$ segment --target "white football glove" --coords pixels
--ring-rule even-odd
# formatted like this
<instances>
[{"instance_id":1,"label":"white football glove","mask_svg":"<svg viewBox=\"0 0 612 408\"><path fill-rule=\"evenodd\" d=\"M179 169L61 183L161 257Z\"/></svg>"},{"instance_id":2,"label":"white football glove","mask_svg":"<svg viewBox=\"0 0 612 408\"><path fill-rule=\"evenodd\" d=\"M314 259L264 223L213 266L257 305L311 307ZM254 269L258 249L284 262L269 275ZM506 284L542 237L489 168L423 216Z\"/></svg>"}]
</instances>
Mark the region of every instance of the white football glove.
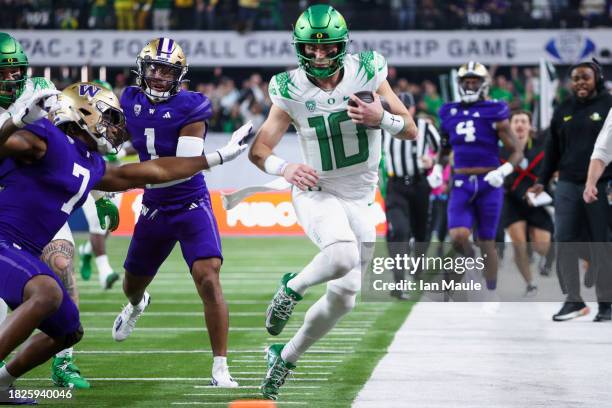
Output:
<instances>
[{"instance_id":1,"label":"white football glove","mask_svg":"<svg viewBox=\"0 0 612 408\"><path fill-rule=\"evenodd\" d=\"M251 135L253 126L251 120L241 127L234 132L230 140L226 145L219 149L217 151L221 159L221 164L233 160L246 150L249 146L243 141Z\"/></svg>"},{"instance_id":2,"label":"white football glove","mask_svg":"<svg viewBox=\"0 0 612 408\"><path fill-rule=\"evenodd\" d=\"M433 168L430 174L430 175L427 176L427 180L429 184L432 189L435 189L443 185L443 168L440 164L436 164Z\"/></svg>"},{"instance_id":3,"label":"white football glove","mask_svg":"<svg viewBox=\"0 0 612 408\"><path fill-rule=\"evenodd\" d=\"M59 107L57 100L57 96L61 92L54 89L43 89L31 92L27 91L10 106L8 110L16 127L21 128L47 116L51 113L55 112Z\"/></svg>"},{"instance_id":4,"label":"white football glove","mask_svg":"<svg viewBox=\"0 0 612 408\"><path fill-rule=\"evenodd\" d=\"M484 181L488 182L492 187L498 188L502 186L504 182L505 177L511 174L514 170L513 164L507 162L500 166L494 170L488 172L484 178Z\"/></svg>"}]
</instances>

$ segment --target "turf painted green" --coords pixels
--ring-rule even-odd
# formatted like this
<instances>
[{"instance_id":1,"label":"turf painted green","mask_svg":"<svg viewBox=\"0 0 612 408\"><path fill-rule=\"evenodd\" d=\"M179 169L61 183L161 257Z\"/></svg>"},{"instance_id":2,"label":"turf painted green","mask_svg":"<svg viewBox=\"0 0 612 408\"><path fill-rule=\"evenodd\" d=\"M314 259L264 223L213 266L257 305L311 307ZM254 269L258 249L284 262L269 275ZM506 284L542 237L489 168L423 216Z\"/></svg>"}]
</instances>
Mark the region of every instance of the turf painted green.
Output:
<instances>
[{"instance_id":1,"label":"turf painted green","mask_svg":"<svg viewBox=\"0 0 612 408\"><path fill-rule=\"evenodd\" d=\"M89 282L80 281L82 322L85 329L85 338L76 348L76 360L84 375L92 384L92 389L77 391L74 402L41 400L42 405L67 406L162 407L187 405L196 406L225 407L229 401L244 398L260 398L258 387L265 373L264 346L271 343L287 341L302 321L306 310L324 291L324 286L312 289L298 305L284 332L277 338L269 337L264 327L265 309L283 273L299 271L316 253L316 248L305 238L229 238L223 240L225 260L222 272L223 287L230 311L229 361L232 373L245 388L231 390L202 387L208 384L212 357L207 333L204 328L202 307L178 248L172 254L151 286L152 303L130 338L119 344L111 339L111 325L125 302L119 284L107 293L98 288L96 271ZM395 333L408 314L412 303L362 303L300 361L294 374L281 390L278 406L349 407L390 343ZM51 388L49 363L45 363L18 382L20 388ZM120 271L129 241L125 238L112 238L109 242L109 253L113 267Z\"/></svg>"}]
</instances>

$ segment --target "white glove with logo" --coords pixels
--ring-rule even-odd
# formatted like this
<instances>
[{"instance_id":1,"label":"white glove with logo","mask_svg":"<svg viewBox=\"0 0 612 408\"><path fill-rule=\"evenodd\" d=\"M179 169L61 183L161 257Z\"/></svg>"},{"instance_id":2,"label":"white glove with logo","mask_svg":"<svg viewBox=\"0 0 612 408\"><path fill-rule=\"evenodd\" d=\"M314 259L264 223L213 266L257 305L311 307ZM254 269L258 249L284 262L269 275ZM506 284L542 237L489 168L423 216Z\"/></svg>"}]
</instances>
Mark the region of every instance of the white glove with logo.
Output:
<instances>
[{"instance_id":1,"label":"white glove with logo","mask_svg":"<svg viewBox=\"0 0 612 408\"><path fill-rule=\"evenodd\" d=\"M221 159L220 164L233 160L246 150L249 146L243 141L251 135L253 126L251 120L241 127L234 132L230 140L226 145L219 149L217 151Z\"/></svg>"},{"instance_id":2,"label":"white glove with logo","mask_svg":"<svg viewBox=\"0 0 612 408\"><path fill-rule=\"evenodd\" d=\"M514 170L513 164L507 162L500 166L496 169L491 171L484 176L484 181L488 182L492 187L498 188L502 186L504 182L505 177L511 174Z\"/></svg>"},{"instance_id":3,"label":"white glove with logo","mask_svg":"<svg viewBox=\"0 0 612 408\"><path fill-rule=\"evenodd\" d=\"M47 115L56 111L59 107L57 101L57 95L62 92L54 89L44 89L32 91L28 89L9 107L8 111L11 115L12 120L16 127L21 128L47 116Z\"/></svg>"},{"instance_id":4,"label":"white glove with logo","mask_svg":"<svg viewBox=\"0 0 612 408\"><path fill-rule=\"evenodd\" d=\"M434 189L439 187L442 186L443 182L443 168L440 164L436 164L433 168L430 174L430 175L427 176L427 180L431 188Z\"/></svg>"}]
</instances>

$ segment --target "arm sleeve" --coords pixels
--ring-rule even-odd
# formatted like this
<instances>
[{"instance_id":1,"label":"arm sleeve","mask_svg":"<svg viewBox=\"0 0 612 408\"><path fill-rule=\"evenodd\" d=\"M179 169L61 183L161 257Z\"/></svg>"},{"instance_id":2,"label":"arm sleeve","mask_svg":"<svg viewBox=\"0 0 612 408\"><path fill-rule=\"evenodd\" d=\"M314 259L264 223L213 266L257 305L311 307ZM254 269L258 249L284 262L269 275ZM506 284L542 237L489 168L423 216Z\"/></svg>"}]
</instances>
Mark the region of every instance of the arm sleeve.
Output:
<instances>
[{"instance_id":1,"label":"arm sleeve","mask_svg":"<svg viewBox=\"0 0 612 408\"><path fill-rule=\"evenodd\" d=\"M604 162L606 166L612 161L612 109L610 109L604 124L597 138L592 155L591 154L591 159L598 159Z\"/></svg>"},{"instance_id":2,"label":"arm sleeve","mask_svg":"<svg viewBox=\"0 0 612 408\"><path fill-rule=\"evenodd\" d=\"M549 133L547 136L544 151L544 158L541 170L536 183L542 184L547 186L553 174L557 169L560 158L559 136L557 129L556 122L553 117Z\"/></svg>"}]
</instances>

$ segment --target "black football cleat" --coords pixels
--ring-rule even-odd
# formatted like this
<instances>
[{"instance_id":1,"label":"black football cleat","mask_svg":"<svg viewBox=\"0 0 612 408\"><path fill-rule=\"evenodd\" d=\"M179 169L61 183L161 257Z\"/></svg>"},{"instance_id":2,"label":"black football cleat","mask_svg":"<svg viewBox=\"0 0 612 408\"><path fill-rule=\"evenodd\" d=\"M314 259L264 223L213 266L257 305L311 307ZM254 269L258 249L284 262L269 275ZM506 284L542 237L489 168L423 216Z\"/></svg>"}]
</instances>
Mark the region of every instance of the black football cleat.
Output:
<instances>
[{"instance_id":1,"label":"black football cleat","mask_svg":"<svg viewBox=\"0 0 612 408\"><path fill-rule=\"evenodd\" d=\"M565 321L573 319L578 317L587 315L590 311L589 307L583 302L565 302L560 310L557 314L553 315L553 321Z\"/></svg>"}]
</instances>

